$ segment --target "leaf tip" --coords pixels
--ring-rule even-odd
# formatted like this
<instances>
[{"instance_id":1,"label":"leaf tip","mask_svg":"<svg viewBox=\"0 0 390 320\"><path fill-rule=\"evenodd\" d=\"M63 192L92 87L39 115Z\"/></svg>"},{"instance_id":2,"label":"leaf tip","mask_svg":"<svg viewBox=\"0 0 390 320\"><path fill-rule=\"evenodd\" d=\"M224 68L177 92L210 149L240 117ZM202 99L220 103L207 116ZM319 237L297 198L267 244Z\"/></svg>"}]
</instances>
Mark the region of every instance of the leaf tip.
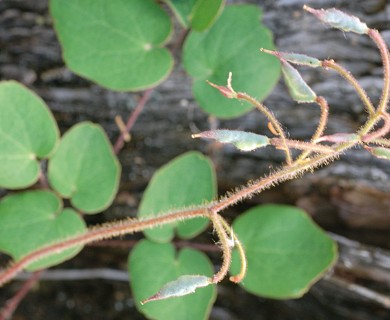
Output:
<instances>
[{"instance_id":1,"label":"leaf tip","mask_svg":"<svg viewBox=\"0 0 390 320\"><path fill-rule=\"evenodd\" d=\"M371 154L380 159L390 160L390 148L380 147L371 147L365 146L365 149L371 153Z\"/></svg>"},{"instance_id":2,"label":"leaf tip","mask_svg":"<svg viewBox=\"0 0 390 320\"><path fill-rule=\"evenodd\" d=\"M227 81L227 85L226 87L217 85L207 80L206 81L208 84L220 91L221 94L230 99L232 99L237 98L237 94L233 89L231 84L232 80L232 72L229 72L228 78Z\"/></svg>"},{"instance_id":3,"label":"leaf tip","mask_svg":"<svg viewBox=\"0 0 390 320\"><path fill-rule=\"evenodd\" d=\"M148 298L141 301L140 300L140 304L143 305L149 302L167 299L173 297L179 297L194 293L197 288L205 287L212 284L212 279L206 276L200 275L183 275L177 279L166 284L155 294Z\"/></svg>"}]
</instances>

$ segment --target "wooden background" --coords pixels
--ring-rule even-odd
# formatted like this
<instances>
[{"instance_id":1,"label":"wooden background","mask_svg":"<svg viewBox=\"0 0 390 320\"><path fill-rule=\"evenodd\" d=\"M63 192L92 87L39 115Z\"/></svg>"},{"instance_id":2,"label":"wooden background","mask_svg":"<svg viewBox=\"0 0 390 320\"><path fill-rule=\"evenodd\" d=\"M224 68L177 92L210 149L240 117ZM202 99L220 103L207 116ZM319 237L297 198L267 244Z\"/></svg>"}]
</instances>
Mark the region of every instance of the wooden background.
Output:
<instances>
[{"instance_id":1,"label":"wooden background","mask_svg":"<svg viewBox=\"0 0 390 320\"><path fill-rule=\"evenodd\" d=\"M226 215L231 218L253 205L272 202L294 204L306 209L324 228L333 233L340 245L340 258L337 266L301 300L275 301L257 298L246 293L238 287L225 283L218 288L220 295L210 318L217 319L390 319L390 195L390 166L388 162L372 158L365 150L351 150L335 163L301 179L285 183L227 211ZM90 222L100 222L135 214L142 193L154 171L174 157L189 150L199 150L211 156L217 167L220 194L267 173L272 168L278 167L283 159L280 151L267 150L243 154L231 148L215 148L205 142L191 139L191 134L214 126L267 133L266 122L263 116L254 111L235 120L223 121L208 118L197 106L191 94L191 81L180 65L180 53L174 71L169 79L153 91L152 96L132 131L132 140L119 155L123 168L121 188L114 205L99 217L89 218ZM16 79L36 91L47 103L53 112L63 132L77 122L87 120L102 124L113 143L119 134L113 118L120 114L125 120L134 108L141 95L108 91L73 74L63 65L60 49L47 8L48 0L0 0L0 79ZM340 1L332 0L311 1L289 0L227 1L251 3L264 9L264 23L273 31L278 50L304 53L321 59L332 58L350 70L359 80L375 103L379 99L382 83L381 59L375 45L366 37L329 29L302 10L303 3L318 8L336 7L358 16L370 26L378 29L389 45L390 41L390 3L385 0ZM15 319L141 319L134 309L127 283L97 280L73 282L58 281L54 282L43 281L22 303L15 315ZM366 117L362 104L350 85L334 72L302 68L302 74L317 94L325 96L330 105L331 114L327 132L354 132L364 121ZM281 81L265 102L274 112L293 138L308 139L314 131L319 114L317 108L310 105L297 105L288 96L284 85ZM125 269L127 249L91 248L84 249L80 256L60 267L80 268L109 267ZM0 290L0 307L19 287L21 283L15 282ZM218 264L219 254L211 254Z\"/></svg>"}]
</instances>

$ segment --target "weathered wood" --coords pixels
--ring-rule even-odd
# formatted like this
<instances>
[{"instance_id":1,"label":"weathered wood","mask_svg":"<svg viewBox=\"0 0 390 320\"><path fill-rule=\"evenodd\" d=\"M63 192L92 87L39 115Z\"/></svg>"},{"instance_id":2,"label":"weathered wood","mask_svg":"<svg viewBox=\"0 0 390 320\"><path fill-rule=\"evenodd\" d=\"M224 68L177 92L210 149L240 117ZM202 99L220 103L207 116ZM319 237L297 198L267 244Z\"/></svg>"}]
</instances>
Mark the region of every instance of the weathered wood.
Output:
<instances>
[{"instance_id":1,"label":"weathered wood","mask_svg":"<svg viewBox=\"0 0 390 320\"><path fill-rule=\"evenodd\" d=\"M240 129L268 134L265 118L255 111L237 119L226 121L210 120L197 106L191 94L191 81L179 65L175 69L171 77L156 89L134 128L131 141L119 155L123 168L121 191L114 206L103 215L108 219L134 214L143 190L155 170L174 157L188 150L197 149L212 155L217 165L221 193L265 174L282 163L284 153L268 148L260 152L242 154L229 146L222 149L210 148L205 142L191 139L191 133L208 129L213 122L221 128ZM98 122L105 128L111 140L115 142L118 132L113 117L118 114L127 119L139 99L139 94L110 92L73 74L63 64L60 50L47 9L47 0L1 0L0 5L0 79L15 79L31 87L47 101L63 131L77 122L87 120ZM232 217L248 206L259 203L278 202L297 204L305 209L326 228L364 242L390 248L388 232L390 226L389 193L390 166L387 162L372 158L365 150L353 150L334 164L298 180L286 183L236 207L226 214ZM382 82L381 60L375 45L368 38L329 29L301 9L304 3L314 7L336 7L356 15L378 30L390 44L390 3L384 0L348 1L324 0L318 1L288 0L246 1L264 8L263 21L273 32L279 50L303 53L320 58L332 58L349 69L360 81L375 103L380 97ZM311 319L368 319L379 319L388 312L384 305L374 306L361 300L345 285L345 281L355 281L339 271L336 281L323 281L314 287L311 294L301 300L284 302L260 301L245 294L246 300L260 303L261 308L251 306L258 316L250 319L264 319L267 311L272 310L272 319L307 319L306 314ZM332 111L327 132L354 132L366 118L362 104L350 85L332 71L302 68L302 73L315 91L328 99ZM288 96L284 85L281 81L266 101L293 138L308 139L314 131L319 114L316 106L295 104ZM363 285L374 291L380 285L382 294L389 294L389 284L381 284L377 276L383 274L388 278L388 266L382 270L377 259L366 262L365 267L375 279ZM341 246L343 259L345 250L354 250L352 243L346 242ZM336 270L341 271L340 264L348 260L341 260ZM352 306L358 302L359 308ZM247 317L239 314L240 319ZM337 301L332 300L337 294Z\"/></svg>"}]
</instances>

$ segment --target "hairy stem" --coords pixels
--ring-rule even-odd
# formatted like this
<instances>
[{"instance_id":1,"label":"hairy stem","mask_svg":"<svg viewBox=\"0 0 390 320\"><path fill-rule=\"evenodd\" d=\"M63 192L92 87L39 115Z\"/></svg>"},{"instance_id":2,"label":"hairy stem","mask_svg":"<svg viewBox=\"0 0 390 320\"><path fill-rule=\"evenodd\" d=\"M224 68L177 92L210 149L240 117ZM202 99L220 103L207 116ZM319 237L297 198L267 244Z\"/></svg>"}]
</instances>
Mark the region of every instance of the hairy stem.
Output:
<instances>
[{"instance_id":1,"label":"hairy stem","mask_svg":"<svg viewBox=\"0 0 390 320\"><path fill-rule=\"evenodd\" d=\"M340 65L338 64L333 60L325 60L322 62L322 66L326 68L330 68L336 71L343 77L354 87L360 98L364 104L367 110L369 115L373 115L375 113L375 109L371 101L366 92L361 86L356 79L350 72Z\"/></svg>"},{"instance_id":2,"label":"hairy stem","mask_svg":"<svg viewBox=\"0 0 390 320\"><path fill-rule=\"evenodd\" d=\"M379 129L364 136L362 139L365 142L370 142L375 139L383 137L390 132L390 118L389 114L385 113L382 117L384 121L384 122L383 126Z\"/></svg>"},{"instance_id":3,"label":"hairy stem","mask_svg":"<svg viewBox=\"0 0 390 320\"><path fill-rule=\"evenodd\" d=\"M382 138L378 138L380 139L376 139L369 142L375 144L382 146L383 147L389 147L390 149L390 139Z\"/></svg>"},{"instance_id":4,"label":"hairy stem","mask_svg":"<svg viewBox=\"0 0 390 320\"><path fill-rule=\"evenodd\" d=\"M312 143L295 140L292 140L288 139L284 141L282 139L278 138L273 138L269 139L270 143L275 146L278 147L283 143L287 144L290 148L302 150L306 150L310 152L315 152L329 154L335 152L333 151L335 150L330 147Z\"/></svg>"},{"instance_id":5,"label":"hairy stem","mask_svg":"<svg viewBox=\"0 0 390 320\"><path fill-rule=\"evenodd\" d=\"M246 274L247 268L247 261L244 249L235 233L234 233L233 229L227 222L224 218L220 216L220 220L226 232L230 237L230 241L234 241L234 248L236 248L239 254L241 263L241 267L239 273L236 275L230 277L229 280L235 283L238 283L242 281Z\"/></svg>"},{"instance_id":6,"label":"hairy stem","mask_svg":"<svg viewBox=\"0 0 390 320\"><path fill-rule=\"evenodd\" d=\"M288 165L292 164L292 160L291 153L286 141L286 136L284 132L280 123L279 122L270 110L264 105L255 99L244 93L238 92L236 98L242 100L246 101L250 103L257 108L260 112L264 114L271 123L273 127L279 135L283 142L284 148L283 148L286 154L286 160Z\"/></svg>"},{"instance_id":7,"label":"hairy stem","mask_svg":"<svg viewBox=\"0 0 390 320\"><path fill-rule=\"evenodd\" d=\"M221 221L222 217L218 213L210 211L210 219L212 222L215 230L218 236L220 245L223 253L223 258L222 265L220 269L212 278L212 283L217 283L223 280L227 274L229 270L231 261L231 253L232 247L229 242L229 238L223 225Z\"/></svg>"},{"instance_id":8,"label":"hairy stem","mask_svg":"<svg viewBox=\"0 0 390 320\"><path fill-rule=\"evenodd\" d=\"M321 114L319 122L316 130L311 139L311 143L314 144L314 143L318 138L322 136L326 128L327 122L328 122L329 108L327 101L322 96L318 96L316 99L317 104L320 106ZM311 154L311 150L307 150L301 154L297 160L297 161L301 161Z\"/></svg>"},{"instance_id":9,"label":"hairy stem","mask_svg":"<svg viewBox=\"0 0 390 320\"><path fill-rule=\"evenodd\" d=\"M334 151L333 153L324 155L322 154L312 158L306 162L296 163L288 167L284 167L272 174L252 183L232 194L229 194L218 202L212 205L213 206L209 208L218 212L237 203L238 202L251 197L254 195L259 193L264 190L281 182L293 179L299 175L334 161L340 154L360 143L360 141L353 141L340 144Z\"/></svg>"},{"instance_id":10,"label":"hairy stem","mask_svg":"<svg viewBox=\"0 0 390 320\"><path fill-rule=\"evenodd\" d=\"M160 225L162 225L177 221L191 219L197 217L209 217L205 208L197 208L195 209L183 210L143 220L131 219L122 220L114 222L106 223L100 226L91 228L87 232L38 249L25 256L18 261L12 264L0 274L0 286L1 286L12 278L30 264L54 253L62 252L67 249L81 245L85 245L92 242L111 238L122 235L129 234L140 231Z\"/></svg>"},{"instance_id":11,"label":"hairy stem","mask_svg":"<svg viewBox=\"0 0 390 320\"><path fill-rule=\"evenodd\" d=\"M388 106L390 87L390 60L389 51L385 42L378 31L374 29L369 29L368 34L373 41L375 42L379 49L381 56L383 65L384 73L384 84L381 99L378 108L377 112L384 112L387 110Z\"/></svg>"}]
</instances>

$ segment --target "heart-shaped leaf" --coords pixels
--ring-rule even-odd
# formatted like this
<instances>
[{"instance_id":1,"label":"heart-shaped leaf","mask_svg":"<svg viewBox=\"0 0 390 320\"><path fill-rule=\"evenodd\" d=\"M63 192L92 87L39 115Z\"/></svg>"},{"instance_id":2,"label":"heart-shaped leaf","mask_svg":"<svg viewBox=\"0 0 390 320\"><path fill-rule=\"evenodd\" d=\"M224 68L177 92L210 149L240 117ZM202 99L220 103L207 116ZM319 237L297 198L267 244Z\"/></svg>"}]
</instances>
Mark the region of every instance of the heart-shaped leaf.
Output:
<instances>
[{"instance_id":1,"label":"heart-shaped leaf","mask_svg":"<svg viewBox=\"0 0 390 320\"><path fill-rule=\"evenodd\" d=\"M15 189L27 187L35 183L39 177L40 168L38 159L47 157L53 150L58 142L59 132L57 125L45 102L31 91L19 83L12 81L0 82L0 187L11 189Z\"/></svg>"},{"instance_id":2,"label":"heart-shaped leaf","mask_svg":"<svg viewBox=\"0 0 390 320\"><path fill-rule=\"evenodd\" d=\"M92 80L110 89L124 91L134 91L152 87L163 81L169 74L173 66L173 58L167 49L162 47L170 37L172 26L169 17L154 0L117 0L113 1L101 0L51 0L50 6L55 28L62 46L64 59L68 67L77 74Z\"/></svg>"},{"instance_id":3,"label":"heart-shaped leaf","mask_svg":"<svg viewBox=\"0 0 390 320\"><path fill-rule=\"evenodd\" d=\"M157 215L175 209L183 208L193 205L199 205L212 200L216 195L216 182L215 173L211 161L198 152L189 152L176 158L157 171L152 178L147 188L144 193L139 209L138 214L142 218L153 215ZM208 220L204 218L196 218L194 219L172 224L144 231L148 238L158 242L165 242L169 241L173 238L175 226L179 236L185 238L189 238L193 237L202 231L208 225Z\"/></svg>"},{"instance_id":4,"label":"heart-shaped leaf","mask_svg":"<svg viewBox=\"0 0 390 320\"><path fill-rule=\"evenodd\" d=\"M48 171L48 177L51 185L62 197L70 199L73 206L87 213L94 213L102 211L111 204L117 191L119 182L120 172L120 165L116 157L113 152L111 145L106 135L100 126L88 122L84 122L74 126L64 135L57 150L49 162Z\"/></svg>"},{"instance_id":5,"label":"heart-shaped leaf","mask_svg":"<svg viewBox=\"0 0 390 320\"><path fill-rule=\"evenodd\" d=\"M173 320L192 319L196 320L207 319L216 296L215 285L210 285L204 288L198 288L195 293L181 297L177 297L161 301L153 301L141 306L140 302L150 297L160 290L166 284L177 279L183 275L198 274L210 277L213 273L213 268L208 258L202 253L196 250L186 248L177 253L172 244L158 244L147 240L143 240L137 244L131 252L129 258L129 264L130 282L137 308L149 318L163 320L168 319Z\"/></svg>"},{"instance_id":6,"label":"heart-shaped leaf","mask_svg":"<svg viewBox=\"0 0 390 320\"><path fill-rule=\"evenodd\" d=\"M234 221L233 228L244 248L248 262L247 274L241 284L247 291L261 296L280 299L295 298L302 296L310 287L335 261L337 257L336 245L332 239L312 221L305 212L295 207L283 205L266 205L253 208L244 213ZM232 267L232 273L236 275L240 266L238 254L234 252Z\"/></svg>"},{"instance_id":7,"label":"heart-shaped leaf","mask_svg":"<svg viewBox=\"0 0 390 320\"><path fill-rule=\"evenodd\" d=\"M78 214L71 209L62 209L62 204L60 199L53 193L46 191L29 191L21 193L7 196L0 201L0 250L11 255L16 262L18 260L27 254L39 248L61 240L71 236L85 232L86 228L85 224ZM77 246L59 253L46 257L31 264L26 268L31 271L44 268L58 264L75 256L82 248L82 246Z\"/></svg>"},{"instance_id":8,"label":"heart-shaped leaf","mask_svg":"<svg viewBox=\"0 0 390 320\"><path fill-rule=\"evenodd\" d=\"M278 80L280 73L280 65L278 59L270 55L259 52L259 48L273 49L271 32L259 23L261 13L258 7L247 5L227 6L222 14L209 30L201 33L192 30L185 43L183 55L184 67L193 78L193 92L197 101L206 112L222 118L232 118L243 114L254 108L250 105L227 99L207 84L206 80L216 84L225 84L228 77L229 72L233 72L233 88L237 91L243 91L260 100L264 99L270 92Z\"/></svg>"}]
</instances>

